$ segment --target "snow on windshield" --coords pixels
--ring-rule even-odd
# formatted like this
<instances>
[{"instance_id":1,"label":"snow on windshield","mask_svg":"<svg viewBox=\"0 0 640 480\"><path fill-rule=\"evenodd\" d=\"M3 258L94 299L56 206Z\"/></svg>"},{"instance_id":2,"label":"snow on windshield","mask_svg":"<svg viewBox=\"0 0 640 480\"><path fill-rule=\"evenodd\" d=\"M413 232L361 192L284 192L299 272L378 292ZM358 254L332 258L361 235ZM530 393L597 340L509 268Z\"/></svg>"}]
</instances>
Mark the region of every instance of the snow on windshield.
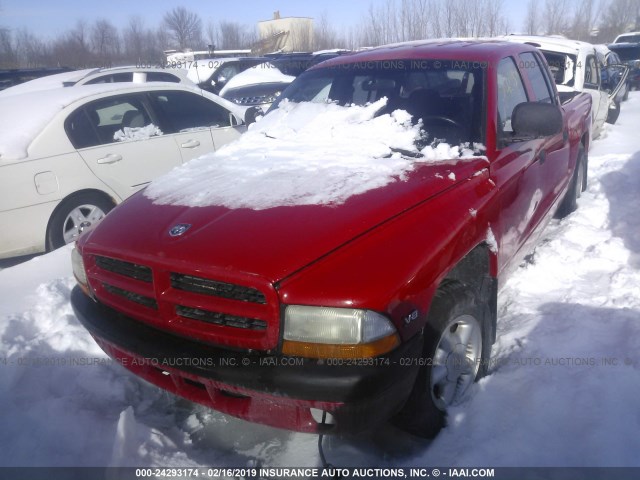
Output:
<instances>
[{"instance_id":1,"label":"snow on windshield","mask_svg":"<svg viewBox=\"0 0 640 480\"><path fill-rule=\"evenodd\" d=\"M373 104L345 107L330 103L297 103L283 101L278 108L253 126L242 138L215 153L203 156L175 169L152 183L145 191L145 195L156 203L189 206L221 206L259 210L281 206L342 204L350 197L388 184L402 178L419 163L473 157L473 150L441 143L435 149L429 146L419 151L415 144L422 136L420 125L412 125L410 115L405 111L397 110L390 114L375 116L386 104L387 99L383 98ZM402 155L398 150L412 156Z\"/></svg>"}]
</instances>

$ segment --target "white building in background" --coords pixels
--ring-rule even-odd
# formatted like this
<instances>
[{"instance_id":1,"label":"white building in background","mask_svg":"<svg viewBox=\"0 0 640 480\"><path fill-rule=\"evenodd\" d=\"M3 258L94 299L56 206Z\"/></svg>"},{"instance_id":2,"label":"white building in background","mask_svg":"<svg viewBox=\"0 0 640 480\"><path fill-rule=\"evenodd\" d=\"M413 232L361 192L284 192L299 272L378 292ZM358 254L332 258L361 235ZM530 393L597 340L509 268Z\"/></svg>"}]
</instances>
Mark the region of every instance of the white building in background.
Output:
<instances>
[{"instance_id":1,"label":"white building in background","mask_svg":"<svg viewBox=\"0 0 640 480\"><path fill-rule=\"evenodd\" d=\"M276 11L272 20L262 21L258 22L258 28L260 39L261 49L263 53L280 51L285 52L303 52L313 50L313 19L306 17L289 17L281 18L279 11Z\"/></svg>"}]
</instances>

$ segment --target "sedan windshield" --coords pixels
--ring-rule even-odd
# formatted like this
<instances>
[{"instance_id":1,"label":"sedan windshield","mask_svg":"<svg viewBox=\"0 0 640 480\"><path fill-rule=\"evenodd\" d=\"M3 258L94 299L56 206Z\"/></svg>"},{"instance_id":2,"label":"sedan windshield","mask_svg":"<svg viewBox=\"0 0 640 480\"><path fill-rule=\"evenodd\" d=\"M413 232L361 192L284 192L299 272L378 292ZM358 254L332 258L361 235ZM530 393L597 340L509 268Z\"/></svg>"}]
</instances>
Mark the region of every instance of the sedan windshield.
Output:
<instances>
[{"instance_id":1,"label":"sedan windshield","mask_svg":"<svg viewBox=\"0 0 640 480\"><path fill-rule=\"evenodd\" d=\"M326 67L305 72L287 88L272 109L276 108L283 98L293 102L335 103L345 106L353 105L364 106L386 97L388 103L377 115L389 114L398 109L411 113L413 123L421 122L425 133L424 144L442 141L455 145L465 142L483 143L483 97L486 65L480 62L437 60L394 60L390 61L369 61Z\"/></svg>"}]
</instances>

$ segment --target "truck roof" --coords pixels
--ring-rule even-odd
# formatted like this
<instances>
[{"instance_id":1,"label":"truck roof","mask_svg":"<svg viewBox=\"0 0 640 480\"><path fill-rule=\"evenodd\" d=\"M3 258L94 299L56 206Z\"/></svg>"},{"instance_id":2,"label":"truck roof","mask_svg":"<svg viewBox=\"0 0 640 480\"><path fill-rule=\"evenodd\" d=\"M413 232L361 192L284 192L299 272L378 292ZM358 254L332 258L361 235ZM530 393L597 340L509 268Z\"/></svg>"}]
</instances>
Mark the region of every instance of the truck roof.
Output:
<instances>
[{"instance_id":1,"label":"truck roof","mask_svg":"<svg viewBox=\"0 0 640 480\"><path fill-rule=\"evenodd\" d=\"M535 51L534 47L502 40L488 39L434 39L399 43L386 45L334 58L322 63L323 66L334 66L358 62L387 61L401 59L442 59L468 61L493 62L498 61L505 56L520 53L524 51Z\"/></svg>"}]
</instances>

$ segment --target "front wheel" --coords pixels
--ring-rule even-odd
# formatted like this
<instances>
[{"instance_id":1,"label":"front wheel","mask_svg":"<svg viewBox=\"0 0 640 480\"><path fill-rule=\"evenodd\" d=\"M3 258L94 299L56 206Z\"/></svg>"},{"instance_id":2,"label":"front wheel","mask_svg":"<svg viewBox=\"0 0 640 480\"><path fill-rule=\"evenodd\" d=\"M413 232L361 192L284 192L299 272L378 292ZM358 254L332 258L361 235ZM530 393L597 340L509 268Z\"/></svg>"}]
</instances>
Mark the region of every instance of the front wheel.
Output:
<instances>
[{"instance_id":1,"label":"front wheel","mask_svg":"<svg viewBox=\"0 0 640 480\"><path fill-rule=\"evenodd\" d=\"M474 291L457 282L446 281L439 289L434 299L429 315L424 336L423 363L412 392L403 409L396 418L396 423L406 431L425 438L433 438L445 424L447 409L461 401L472 384L486 373L486 366L490 351L486 323L488 317L485 313L488 307L479 302Z\"/></svg>"},{"instance_id":2,"label":"front wheel","mask_svg":"<svg viewBox=\"0 0 640 480\"><path fill-rule=\"evenodd\" d=\"M82 193L67 199L61 203L52 216L49 225L47 235L47 250L50 251L58 248L75 241L85 229L100 221L114 206L112 202L98 195L90 193Z\"/></svg>"},{"instance_id":3,"label":"front wheel","mask_svg":"<svg viewBox=\"0 0 640 480\"><path fill-rule=\"evenodd\" d=\"M579 147L577 162L573 175L571 179L569 188L566 193L555 215L557 219L565 217L577 209L577 202L580 197L582 192L586 189L587 179L587 172L588 158L583 146Z\"/></svg>"}]
</instances>

